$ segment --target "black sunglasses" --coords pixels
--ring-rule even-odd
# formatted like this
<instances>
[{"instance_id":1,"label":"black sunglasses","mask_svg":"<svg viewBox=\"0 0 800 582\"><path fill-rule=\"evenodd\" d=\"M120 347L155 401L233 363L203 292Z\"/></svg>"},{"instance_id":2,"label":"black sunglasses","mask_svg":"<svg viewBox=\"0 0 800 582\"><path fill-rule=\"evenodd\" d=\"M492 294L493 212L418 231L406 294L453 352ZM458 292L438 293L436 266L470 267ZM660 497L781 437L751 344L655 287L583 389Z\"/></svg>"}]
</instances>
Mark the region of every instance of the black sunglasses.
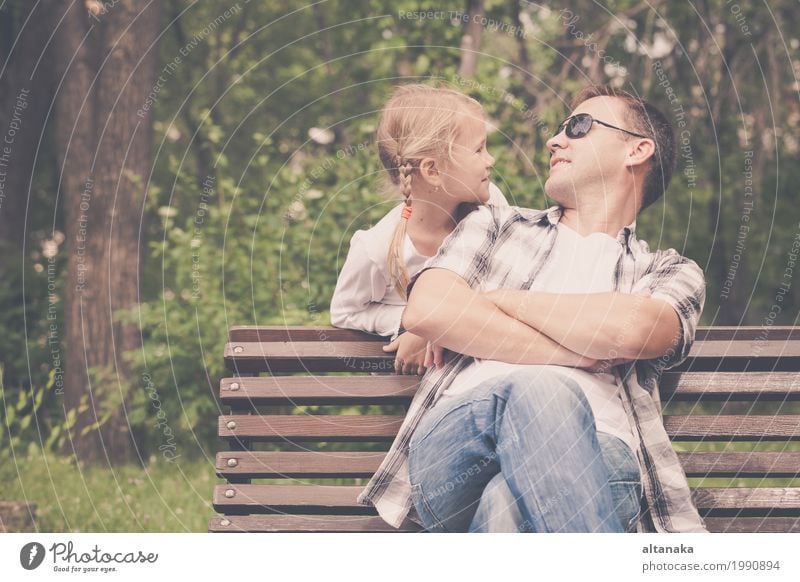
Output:
<instances>
[{"instance_id":1,"label":"black sunglasses","mask_svg":"<svg viewBox=\"0 0 800 582\"><path fill-rule=\"evenodd\" d=\"M620 131L637 137L651 139L647 136L629 131L625 129L617 127L602 121L595 119L588 113L580 113L568 118L559 125L553 137L558 135L565 129L567 137L571 139L577 139L585 137L592 128L595 122L606 127Z\"/></svg>"}]
</instances>

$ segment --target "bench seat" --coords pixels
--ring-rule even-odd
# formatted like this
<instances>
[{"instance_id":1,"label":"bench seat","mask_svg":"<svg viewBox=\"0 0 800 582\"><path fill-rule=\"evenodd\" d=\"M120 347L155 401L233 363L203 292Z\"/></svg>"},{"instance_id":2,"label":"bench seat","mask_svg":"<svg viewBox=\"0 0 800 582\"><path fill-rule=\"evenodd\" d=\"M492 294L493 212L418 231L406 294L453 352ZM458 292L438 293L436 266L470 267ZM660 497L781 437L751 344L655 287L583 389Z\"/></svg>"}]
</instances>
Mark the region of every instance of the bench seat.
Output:
<instances>
[{"instance_id":1,"label":"bench seat","mask_svg":"<svg viewBox=\"0 0 800 582\"><path fill-rule=\"evenodd\" d=\"M223 358L232 376L220 380L219 403L230 410L218 418L218 433L229 449L216 454L216 474L227 482L214 488L213 507L219 514L208 523L210 532L415 532L421 527L407 520L398 530L385 523L372 508L356 504L356 497L380 464L403 421L405 412L418 387L419 377L393 375L393 358L380 350L386 338L327 327L266 327L238 326L231 329ZM754 480L725 487L710 483L691 489L694 499L711 532L800 532L800 482L800 454L800 327L740 328L713 327L699 329L688 361L663 375L660 387L666 432L678 447L678 456L689 478ZM736 443L759 445L758 450L736 450ZM783 479L785 487L761 483L765 479Z\"/></svg>"}]
</instances>

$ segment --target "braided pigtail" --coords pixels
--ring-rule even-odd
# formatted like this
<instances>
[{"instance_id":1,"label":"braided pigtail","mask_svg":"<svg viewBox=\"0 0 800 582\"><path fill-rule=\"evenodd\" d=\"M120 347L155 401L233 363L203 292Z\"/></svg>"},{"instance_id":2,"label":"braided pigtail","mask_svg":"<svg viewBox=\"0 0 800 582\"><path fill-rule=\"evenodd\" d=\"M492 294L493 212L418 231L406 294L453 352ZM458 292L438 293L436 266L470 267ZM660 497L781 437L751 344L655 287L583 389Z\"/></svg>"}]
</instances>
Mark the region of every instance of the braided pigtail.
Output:
<instances>
[{"instance_id":1,"label":"braided pigtail","mask_svg":"<svg viewBox=\"0 0 800 582\"><path fill-rule=\"evenodd\" d=\"M411 214L411 188L413 169L412 163L404 160L398 155L395 161L399 176L399 182L405 202L400 221L396 228L389 248L387 260L389 273L399 294L407 300L406 291L409 280L402 253L407 230L408 219Z\"/></svg>"}]
</instances>

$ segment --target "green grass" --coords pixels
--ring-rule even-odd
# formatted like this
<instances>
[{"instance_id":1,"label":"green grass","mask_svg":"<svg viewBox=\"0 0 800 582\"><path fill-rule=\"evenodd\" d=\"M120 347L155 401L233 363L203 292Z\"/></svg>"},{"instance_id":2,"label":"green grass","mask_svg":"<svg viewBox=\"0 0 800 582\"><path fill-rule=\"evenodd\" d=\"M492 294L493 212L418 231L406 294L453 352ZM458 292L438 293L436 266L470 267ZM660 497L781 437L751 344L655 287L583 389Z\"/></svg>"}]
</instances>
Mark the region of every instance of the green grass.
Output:
<instances>
[{"instance_id":1,"label":"green grass","mask_svg":"<svg viewBox=\"0 0 800 582\"><path fill-rule=\"evenodd\" d=\"M146 470L136 465L108 466L80 466L71 458L39 451L13 459L4 454L0 466L0 482L4 485L0 497L4 501L24 501L37 504L35 532L206 532L209 518L216 514L211 505L212 487L225 482L216 477L212 458L192 460L181 457L171 464L159 456L151 456ZM681 442L673 444L678 451L724 450L729 451L768 450L777 451L800 450L800 443L707 443ZM800 479L689 478L691 487L800 487ZM258 482L285 484L317 483L331 485L364 485L367 479L267 479Z\"/></svg>"},{"instance_id":2,"label":"green grass","mask_svg":"<svg viewBox=\"0 0 800 582\"><path fill-rule=\"evenodd\" d=\"M208 521L215 513L210 504L214 485L224 482L216 478L212 459L186 460L181 457L172 462L152 455L146 469L136 465L83 467L70 458L40 452L26 457L4 458L0 465L0 482L4 484L0 500L33 502L37 505L35 528L36 532L207 532Z\"/></svg>"}]
</instances>

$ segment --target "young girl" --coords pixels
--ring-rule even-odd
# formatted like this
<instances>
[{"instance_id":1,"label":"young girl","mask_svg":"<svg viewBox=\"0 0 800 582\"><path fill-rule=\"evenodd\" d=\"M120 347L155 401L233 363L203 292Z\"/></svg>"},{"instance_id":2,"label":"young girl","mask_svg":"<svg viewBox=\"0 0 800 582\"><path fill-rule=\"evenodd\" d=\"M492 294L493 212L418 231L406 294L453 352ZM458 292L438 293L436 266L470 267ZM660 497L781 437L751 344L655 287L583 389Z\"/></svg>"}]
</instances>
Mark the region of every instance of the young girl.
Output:
<instances>
[{"instance_id":1,"label":"young girl","mask_svg":"<svg viewBox=\"0 0 800 582\"><path fill-rule=\"evenodd\" d=\"M331 305L331 319L334 326L361 330L391 337L392 342L383 348L387 352L396 352L395 372L405 374L424 374L427 340L401 330L401 317L407 301L406 290L409 281L436 252L443 241L461 219L481 204L508 205L502 194L488 179L494 159L486 150L486 116L481 104L458 91L416 84L397 87L383 110L377 132L379 155L392 183L398 187L405 201L393 209L371 229L358 231L353 235L348 255L338 280Z\"/></svg>"}]
</instances>

